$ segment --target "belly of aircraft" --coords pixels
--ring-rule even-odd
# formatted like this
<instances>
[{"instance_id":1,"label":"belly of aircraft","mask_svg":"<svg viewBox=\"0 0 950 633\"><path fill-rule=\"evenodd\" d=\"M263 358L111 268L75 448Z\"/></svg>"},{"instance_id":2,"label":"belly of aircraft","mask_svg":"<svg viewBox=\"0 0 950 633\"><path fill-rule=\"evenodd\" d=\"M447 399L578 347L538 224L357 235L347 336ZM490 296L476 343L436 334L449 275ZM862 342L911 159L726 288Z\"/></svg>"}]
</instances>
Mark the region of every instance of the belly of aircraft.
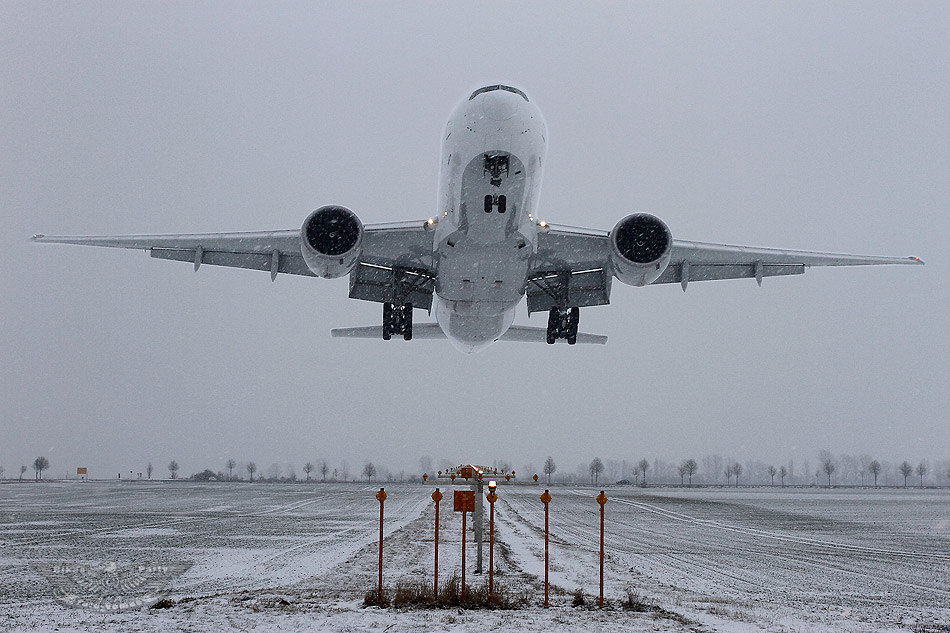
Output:
<instances>
[{"instance_id":1,"label":"belly of aircraft","mask_svg":"<svg viewBox=\"0 0 950 633\"><path fill-rule=\"evenodd\" d=\"M527 276L530 246L519 230L524 213L525 183L524 167L515 156L502 152L486 152L471 160L464 170L459 192L456 227L440 244L436 285L436 317L445 333L453 342L479 346L492 343L503 334L512 323L515 307L522 299Z\"/></svg>"}]
</instances>

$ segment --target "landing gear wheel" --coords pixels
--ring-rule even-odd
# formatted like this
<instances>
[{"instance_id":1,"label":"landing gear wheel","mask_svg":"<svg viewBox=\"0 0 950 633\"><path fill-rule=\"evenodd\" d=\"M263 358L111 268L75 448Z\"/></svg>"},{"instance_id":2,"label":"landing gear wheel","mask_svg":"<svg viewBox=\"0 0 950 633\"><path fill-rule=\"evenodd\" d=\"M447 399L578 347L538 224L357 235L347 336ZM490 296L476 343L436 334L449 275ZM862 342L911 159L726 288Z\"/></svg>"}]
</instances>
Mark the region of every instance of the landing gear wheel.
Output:
<instances>
[{"instance_id":1,"label":"landing gear wheel","mask_svg":"<svg viewBox=\"0 0 950 633\"><path fill-rule=\"evenodd\" d=\"M552 307L549 312L548 324L546 334L546 343L550 345L555 343L559 336L560 331L559 326L560 321L558 308Z\"/></svg>"},{"instance_id":2,"label":"landing gear wheel","mask_svg":"<svg viewBox=\"0 0 950 633\"><path fill-rule=\"evenodd\" d=\"M394 305L390 303L383 303L383 313L382 336L384 340L390 340L394 334L403 336L404 340L412 340L412 304Z\"/></svg>"},{"instance_id":3,"label":"landing gear wheel","mask_svg":"<svg viewBox=\"0 0 950 633\"><path fill-rule=\"evenodd\" d=\"M569 345L576 345L579 320L579 308L575 307L569 308L559 308L555 306L550 309L546 334L546 343L553 344L559 339L566 339Z\"/></svg>"},{"instance_id":4,"label":"landing gear wheel","mask_svg":"<svg viewBox=\"0 0 950 633\"><path fill-rule=\"evenodd\" d=\"M412 304L407 304L402 306L403 312L403 336L404 340L408 341L412 340Z\"/></svg>"},{"instance_id":5,"label":"landing gear wheel","mask_svg":"<svg viewBox=\"0 0 950 633\"><path fill-rule=\"evenodd\" d=\"M390 340L392 336L393 305L389 303L384 303L383 306L382 331L382 336L383 340Z\"/></svg>"},{"instance_id":6,"label":"landing gear wheel","mask_svg":"<svg viewBox=\"0 0 950 633\"><path fill-rule=\"evenodd\" d=\"M576 344L579 321L579 308L574 307L569 310L568 325L565 336L569 345L573 345Z\"/></svg>"}]
</instances>

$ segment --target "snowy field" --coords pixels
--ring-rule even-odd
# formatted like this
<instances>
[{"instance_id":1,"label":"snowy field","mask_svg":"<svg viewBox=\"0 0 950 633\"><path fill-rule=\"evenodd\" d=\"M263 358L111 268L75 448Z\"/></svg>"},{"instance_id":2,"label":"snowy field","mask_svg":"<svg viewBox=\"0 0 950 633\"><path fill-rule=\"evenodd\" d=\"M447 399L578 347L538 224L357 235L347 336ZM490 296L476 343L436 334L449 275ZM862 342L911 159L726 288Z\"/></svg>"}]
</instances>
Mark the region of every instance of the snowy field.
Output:
<instances>
[{"instance_id":1,"label":"snowy field","mask_svg":"<svg viewBox=\"0 0 950 633\"><path fill-rule=\"evenodd\" d=\"M570 627L583 631L950 631L950 490L888 490L608 488L606 598L613 604L605 610L571 607L577 588L597 600L599 511L594 488L552 488L551 551L552 608L543 610L543 508L538 487L503 487L496 508L496 582L533 595L531 607L516 612L399 611L361 607L364 592L375 585L378 529L377 486L350 484L283 485L168 482L0 484L0 630L195 631L245 630L336 631L548 631ZM192 566L170 584L166 607L107 614L59 605L46 578L35 568L54 561L80 563L156 563L185 560ZM386 484L385 583L402 578L432 579L432 486ZM441 503L440 578L449 578L460 563L460 517L452 512L450 493ZM616 606L629 589L654 608L644 612L624 611ZM469 583L483 582L474 573L475 547L469 534Z\"/></svg>"}]
</instances>

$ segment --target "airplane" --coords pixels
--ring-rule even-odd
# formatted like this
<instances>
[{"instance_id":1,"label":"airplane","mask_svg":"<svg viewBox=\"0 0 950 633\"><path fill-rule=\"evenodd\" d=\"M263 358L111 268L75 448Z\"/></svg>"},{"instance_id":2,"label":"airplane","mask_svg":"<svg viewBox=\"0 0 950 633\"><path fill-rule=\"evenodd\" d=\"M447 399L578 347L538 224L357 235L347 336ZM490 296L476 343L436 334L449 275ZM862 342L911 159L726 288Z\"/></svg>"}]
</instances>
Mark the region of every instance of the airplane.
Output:
<instances>
[{"instance_id":1,"label":"airplane","mask_svg":"<svg viewBox=\"0 0 950 633\"><path fill-rule=\"evenodd\" d=\"M102 236L33 236L35 242L63 243L147 250L153 258L192 262L196 271L203 264L270 271L272 281L281 273L333 279L349 275L349 297L382 303L382 326L332 329L333 337L427 339L446 338L463 353L479 352L496 341L605 344L607 336L578 333L580 308L609 304L612 278L632 287L679 282L684 291L691 282L752 277L761 285L763 277L802 274L807 267L885 264L923 264L919 258L865 256L725 245L674 239L667 224L648 212L626 215L609 231L550 224L539 217L539 198L547 144L547 128L539 107L519 88L495 83L464 95L447 122L442 138L438 205L435 216L419 221L364 225L354 212L337 204L320 207L308 215L300 229L259 232ZM515 310L524 298L529 314L548 311L547 328L513 326ZM413 312L419 308L436 317L433 323L413 323Z\"/></svg>"}]
</instances>

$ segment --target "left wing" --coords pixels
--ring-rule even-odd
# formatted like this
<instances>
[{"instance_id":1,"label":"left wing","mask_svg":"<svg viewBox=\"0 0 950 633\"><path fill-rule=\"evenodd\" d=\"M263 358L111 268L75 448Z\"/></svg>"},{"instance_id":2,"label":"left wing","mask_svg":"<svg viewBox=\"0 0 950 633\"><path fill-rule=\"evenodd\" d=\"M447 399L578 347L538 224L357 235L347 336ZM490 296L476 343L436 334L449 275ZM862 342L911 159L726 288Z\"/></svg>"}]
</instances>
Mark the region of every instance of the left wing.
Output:
<instances>
[{"instance_id":1,"label":"left wing","mask_svg":"<svg viewBox=\"0 0 950 633\"><path fill-rule=\"evenodd\" d=\"M34 235L33 241L45 243L61 243L145 250L154 258L192 262L196 270L203 264L270 271L272 280L280 273L310 276L315 276L306 265L301 254L301 234L299 229L263 232L98 236L56 236ZM432 240L423 221L400 223L372 224L364 226L363 251L356 271L368 266L391 271L394 267L405 265L413 269L426 271L431 269Z\"/></svg>"},{"instance_id":2,"label":"left wing","mask_svg":"<svg viewBox=\"0 0 950 633\"><path fill-rule=\"evenodd\" d=\"M569 306L582 307L609 303L611 275L609 231L545 224L539 225L538 251L533 262L527 291L529 312L546 310L556 304L556 292L566 292ZM741 278L755 278L760 285L763 277L802 274L810 266L844 266L890 264L924 264L918 257L883 257L726 245L673 239L670 265L652 284L680 283L685 291L689 282Z\"/></svg>"}]
</instances>

